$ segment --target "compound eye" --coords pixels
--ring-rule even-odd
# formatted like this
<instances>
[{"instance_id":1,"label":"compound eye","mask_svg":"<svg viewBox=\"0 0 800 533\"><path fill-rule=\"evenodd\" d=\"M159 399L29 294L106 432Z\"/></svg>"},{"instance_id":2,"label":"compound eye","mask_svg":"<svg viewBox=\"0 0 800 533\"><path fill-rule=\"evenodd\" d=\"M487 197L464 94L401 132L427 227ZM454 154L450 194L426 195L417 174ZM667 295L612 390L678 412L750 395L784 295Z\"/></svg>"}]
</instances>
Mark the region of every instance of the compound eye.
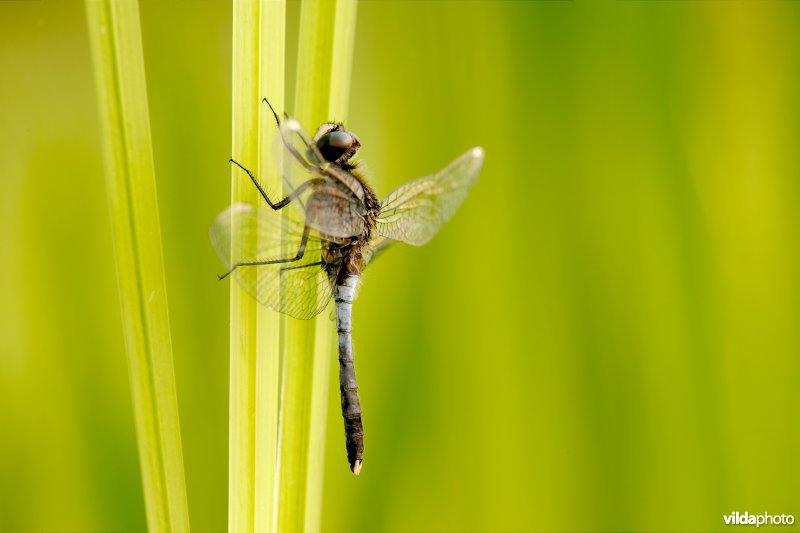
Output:
<instances>
[{"instance_id":1,"label":"compound eye","mask_svg":"<svg viewBox=\"0 0 800 533\"><path fill-rule=\"evenodd\" d=\"M321 137L317 144L323 156L327 161L332 162L336 161L352 148L354 142L352 135L347 132L341 131L333 131Z\"/></svg>"},{"instance_id":2,"label":"compound eye","mask_svg":"<svg viewBox=\"0 0 800 533\"><path fill-rule=\"evenodd\" d=\"M344 151L349 150L353 143L352 136L348 133L340 131L334 131L327 135L330 146Z\"/></svg>"}]
</instances>

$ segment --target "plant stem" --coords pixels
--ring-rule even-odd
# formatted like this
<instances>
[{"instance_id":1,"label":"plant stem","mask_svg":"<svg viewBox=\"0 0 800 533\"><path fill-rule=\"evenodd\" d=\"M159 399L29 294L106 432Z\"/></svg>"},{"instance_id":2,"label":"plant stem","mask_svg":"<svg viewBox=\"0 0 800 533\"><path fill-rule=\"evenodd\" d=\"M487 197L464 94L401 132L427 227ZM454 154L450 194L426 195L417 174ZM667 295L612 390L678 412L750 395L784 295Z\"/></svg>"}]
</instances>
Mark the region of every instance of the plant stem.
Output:
<instances>
[{"instance_id":1,"label":"plant stem","mask_svg":"<svg viewBox=\"0 0 800 533\"><path fill-rule=\"evenodd\" d=\"M326 310L314 322L304 323L288 319L286 326L285 375L282 410L279 462L279 498L278 531L315 531L319 529L320 521L325 437L331 366L333 358L333 325ZM355 32L356 0L331 1L305 1L301 6L295 103L295 117L309 129L336 116L340 119L345 117Z\"/></svg>"},{"instance_id":2,"label":"plant stem","mask_svg":"<svg viewBox=\"0 0 800 533\"><path fill-rule=\"evenodd\" d=\"M230 406L229 531L273 531L275 522L275 501L280 345L280 318L278 314L260 305L237 284L231 283L231 381ZM281 190L274 152L277 131L272 116L260 101L265 94L279 110L284 104L285 0L237 0L233 2L232 151L234 158L255 169L260 180L271 190ZM232 168L232 204L245 202L257 205L261 200L256 190L237 168ZM236 240L232 242L232 257L239 257Z\"/></svg>"},{"instance_id":3,"label":"plant stem","mask_svg":"<svg viewBox=\"0 0 800 533\"><path fill-rule=\"evenodd\" d=\"M338 359L335 339L337 338L335 322L328 320L327 316L320 316L317 324L311 411L308 483L306 495L306 510L305 523L306 531L319 531L321 526L321 507L323 492L325 448L332 362ZM350 88L357 13L357 0L338 0L336 7L331 74L330 75L330 95L327 121L336 118L343 121L348 117ZM342 466L346 463L342 449ZM305 74L300 67L299 75Z\"/></svg>"},{"instance_id":4,"label":"plant stem","mask_svg":"<svg viewBox=\"0 0 800 533\"><path fill-rule=\"evenodd\" d=\"M106 180L125 341L128 359L148 527L150 531L181 532L190 530L186 496L180 431L164 273L138 6L135 0L86 0L87 16L100 107Z\"/></svg>"},{"instance_id":5,"label":"plant stem","mask_svg":"<svg viewBox=\"0 0 800 533\"><path fill-rule=\"evenodd\" d=\"M236 283L230 283L230 355L229 474L228 531L249 532L254 531L255 442L257 302ZM232 87L232 157L249 167L257 164L259 157L258 118L259 3L243 0L233 2ZM254 202L252 186L241 179L237 168L231 167L231 203ZM232 257L236 260L238 242L232 236Z\"/></svg>"},{"instance_id":6,"label":"plant stem","mask_svg":"<svg viewBox=\"0 0 800 533\"><path fill-rule=\"evenodd\" d=\"M279 313L259 305L257 320L257 382L256 405L255 509L254 524L256 533L275 531L276 521L276 489L280 372L280 344L281 318ZM285 0L260 0L260 75L261 97L267 97L276 109L283 109L285 105L285 30L286 8ZM275 148L279 134L274 118L264 104L261 104L259 176L267 187L275 191L282 190L281 178L278 172L282 164L279 153Z\"/></svg>"}]
</instances>

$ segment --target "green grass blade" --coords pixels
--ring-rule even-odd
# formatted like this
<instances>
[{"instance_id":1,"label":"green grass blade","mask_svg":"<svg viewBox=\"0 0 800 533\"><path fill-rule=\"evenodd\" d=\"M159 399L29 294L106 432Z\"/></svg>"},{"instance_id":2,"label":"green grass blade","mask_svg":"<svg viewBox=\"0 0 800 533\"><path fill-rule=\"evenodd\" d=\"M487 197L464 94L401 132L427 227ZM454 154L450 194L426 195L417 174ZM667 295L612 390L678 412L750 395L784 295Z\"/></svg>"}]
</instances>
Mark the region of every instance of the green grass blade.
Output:
<instances>
[{"instance_id":1,"label":"green grass blade","mask_svg":"<svg viewBox=\"0 0 800 533\"><path fill-rule=\"evenodd\" d=\"M229 478L229 531L272 531L275 521L275 502L279 375L279 342L280 316L260 305L236 284L231 283L231 368ZM280 182L273 159L277 131L271 114L261 100L266 95L279 110L284 104L285 2L281 0L237 1L233 3L233 67L232 156L247 167L253 169L269 190L280 190ZM255 188L239 168L232 169L232 203L246 202L257 204L263 202ZM238 256L234 240L232 252L234 257Z\"/></svg>"},{"instance_id":2,"label":"green grass blade","mask_svg":"<svg viewBox=\"0 0 800 533\"><path fill-rule=\"evenodd\" d=\"M335 322L328 320L328 316L321 316L317 322L312 389L311 420L310 424L308 482L306 490L305 525L306 531L319 531L321 526L321 511L327 420L329 409L331 367L338 368L334 363L338 358ZM329 93L330 97L327 118L345 121L348 117L350 88L357 14L357 0L337 0L336 7ZM346 467L344 448L342 441L341 466ZM318 46L325 46L325 43L314 43ZM304 74L301 66L300 75Z\"/></svg>"},{"instance_id":3,"label":"green grass blade","mask_svg":"<svg viewBox=\"0 0 800 533\"><path fill-rule=\"evenodd\" d=\"M257 350L257 365L255 479L255 510L254 525L257 532L273 532L276 524L276 490L280 370L280 346L281 316L276 312L259 305L258 311ZM260 27L260 75L261 97L267 97L276 109L285 109L285 32L286 10L285 0L261 0ZM265 104L260 104L261 126L259 175L269 190L277 191L282 190L281 179L277 171L281 166L275 147L278 137L278 130L272 114Z\"/></svg>"},{"instance_id":4,"label":"green grass blade","mask_svg":"<svg viewBox=\"0 0 800 533\"><path fill-rule=\"evenodd\" d=\"M87 0L86 6L103 135L104 162L125 341L128 355L133 402L148 524L150 531L189 531L189 518L186 496L180 432L164 274L138 7L136 0L106 1Z\"/></svg>"},{"instance_id":5,"label":"green grass blade","mask_svg":"<svg viewBox=\"0 0 800 533\"><path fill-rule=\"evenodd\" d=\"M336 38L333 42L333 51L330 87L329 118L333 118L334 115L343 121L348 118L351 80L356 30L357 12L358 4L357 0L338 0L336 10L335 30Z\"/></svg>"},{"instance_id":6,"label":"green grass blade","mask_svg":"<svg viewBox=\"0 0 800 533\"><path fill-rule=\"evenodd\" d=\"M331 366L334 359L334 325L329 319L329 312L324 310L315 321L307 323L291 320L286 324L285 375L279 461L280 496L278 522L278 531L314 531L319 530L325 434ZM355 31L356 0L319 1L305 2L301 5L294 117L310 129L335 116L340 119L345 115Z\"/></svg>"},{"instance_id":7,"label":"green grass blade","mask_svg":"<svg viewBox=\"0 0 800 533\"><path fill-rule=\"evenodd\" d=\"M259 309L257 302L236 283L230 283L230 397L229 430L229 506L228 527L229 531L254 532L255 503L257 372L257 338ZM232 55L232 157L258 174L260 158L259 128L260 64L260 2L240 0L233 2ZM250 182L242 177L242 170L231 166L231 203L256 202L256 191ZM240 255L237 250L238 243L233 238L231 254L234 261Z\"/></svg>"}]
</instances>

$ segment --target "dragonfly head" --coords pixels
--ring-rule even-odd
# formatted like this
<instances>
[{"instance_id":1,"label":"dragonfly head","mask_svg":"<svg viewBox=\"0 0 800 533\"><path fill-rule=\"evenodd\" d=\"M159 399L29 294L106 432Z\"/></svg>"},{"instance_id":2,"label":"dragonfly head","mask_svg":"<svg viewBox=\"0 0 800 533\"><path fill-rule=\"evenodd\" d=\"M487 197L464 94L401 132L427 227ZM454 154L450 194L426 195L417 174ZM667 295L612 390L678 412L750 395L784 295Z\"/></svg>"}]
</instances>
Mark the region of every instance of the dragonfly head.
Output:
<instances>
[{"instance_id":1,"label":"dragonfly head","mask_svg":"<svg viewBox=\"0 0 800 533\"><path fill-rule=\"evenodd\" d=\"M346 163L349 159L353 157L360 147L360 143L356 135L349 131L345 130L342 124L332 123L326 123L321 125L313 139L313 141L326 161L340 165Z\"/></svg>"}]
</instances>

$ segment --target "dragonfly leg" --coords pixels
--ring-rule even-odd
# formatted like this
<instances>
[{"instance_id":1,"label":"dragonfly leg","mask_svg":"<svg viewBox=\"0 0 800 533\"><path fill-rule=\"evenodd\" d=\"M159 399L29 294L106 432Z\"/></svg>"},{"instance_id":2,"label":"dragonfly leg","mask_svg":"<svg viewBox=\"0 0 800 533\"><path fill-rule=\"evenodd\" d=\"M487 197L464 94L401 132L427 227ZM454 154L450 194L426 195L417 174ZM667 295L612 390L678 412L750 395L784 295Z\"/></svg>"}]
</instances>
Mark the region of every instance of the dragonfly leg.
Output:
<instances>
[{"instance_id":1,"label":"dragonfly leg","mask_svg":"<svg viewBox=\"0 0 800 533\"><path fill-rule=\"evenodd\" d=\"M281 128L281 121L277 113L268 100L264 97L263 101L266 102L272 112L278 126L282 141L287 149L301 165L311 172L317 173L319 170L317 166L311 163L297 151L297 150L285 137L283 128ZM316 146L312 146L308 140L303 136L302 132L298 129L297 134L308 149L315 149L316 153ZM321 159L321 155L317 153L317 156ZM286 116L287 120L289 118L287 114Z\"/></svg>"},{"instance_id":2,"label":"dragonfly leg","mask_svg":"<svg viewBox=\"0 0 800 533\"><path fill-rule=\"evenodd\" d=\"M269 101L265 96L262 101L266 103L269 107L275 119L278 126L280 126L281 122L281 121L277 113ZM287 116L285 112L284 113L285 118L288 118L288 114Z\"/></svg>"},{"instance_id":3,"label":"dragonfly leg","mask_svg":"<svg viewBox=\"0 0 800 533\"><path fill-rule=\"evenodd\" d=\"M321 266L325 264L323 261L317 261L319 262L310 263L302 265L297 266L285 267L281 268L281 272L291 270L301 269L305 268Z\"/></svg>"},{"instance_id":4,"label":"dragonfly leg","mask_svg":"<svg viewBox=\"0 0 800 533\"><path fill-rule=\"evenodd\" d=\"M305 191L310 186L315 183L320 183L325 181L320 178L311 179L305 182L292 191L288 196L278 202L274 202L270 200L266 192L251 171L233 159L228 160L245 171L251 179L261 195L273 210L279 210L287 205Z\"/></svg>"},{"instance_id":5,"label":"dragonfly leg","mask_svg":"<svg viewBox=\"0 0 800 533\"><path fill-rule=\"evenodd\" d=\"M217 276L221 281L234 272L237 268L247 266L258 266L296 262L303 258L307 243L310 229L307 225L304 230L300 245L297 252L294 257L261 261L236 262L230 270L223 274Z\"/></svg>"}]
</instances>

